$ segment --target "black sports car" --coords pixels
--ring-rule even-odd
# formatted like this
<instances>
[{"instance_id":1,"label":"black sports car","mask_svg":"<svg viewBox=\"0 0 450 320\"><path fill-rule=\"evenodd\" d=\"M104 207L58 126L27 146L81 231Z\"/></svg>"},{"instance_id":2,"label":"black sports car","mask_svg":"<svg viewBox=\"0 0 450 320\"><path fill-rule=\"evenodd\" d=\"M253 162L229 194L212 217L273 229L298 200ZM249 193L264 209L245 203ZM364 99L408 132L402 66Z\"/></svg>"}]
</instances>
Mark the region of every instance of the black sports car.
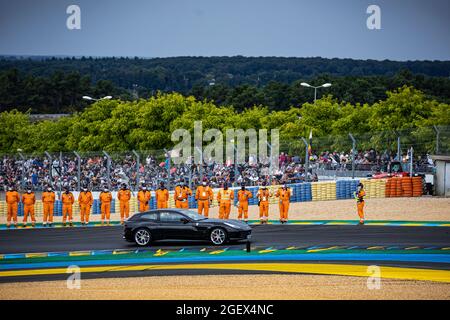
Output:
<instances>
[{"instance_id":1,"label":"black sports car","mask_svg":"<svg viewBox=\"0 0 450 320\"><path fill-rule=\"evenodd\" d=\"M151 241L165 239L206 240L215 245L221 245L230 240L243 240L251 238L251 227L245 223L237 220L223 220L206 218L200 215L195 212L183 209L158 209L136 214L129 218L124 225L124 233L123 237L128 241L133 242L140 246L145 246L149 245Z\"/></svg>"}]
</instances>

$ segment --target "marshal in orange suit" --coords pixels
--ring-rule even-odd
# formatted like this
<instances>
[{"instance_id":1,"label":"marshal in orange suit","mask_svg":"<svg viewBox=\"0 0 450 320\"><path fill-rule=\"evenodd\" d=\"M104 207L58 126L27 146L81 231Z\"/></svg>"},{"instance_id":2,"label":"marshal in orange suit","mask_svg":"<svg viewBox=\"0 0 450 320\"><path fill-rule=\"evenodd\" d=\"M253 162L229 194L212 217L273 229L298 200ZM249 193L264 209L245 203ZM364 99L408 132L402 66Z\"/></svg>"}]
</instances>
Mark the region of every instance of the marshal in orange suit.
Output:
<instances>
[{"instance_id":1,"label":"marshal in orange suit","mask_svg":"<svg viewBox=\"0 0 450 320\"><path fill-rule=\"evenodd\" d=\"M288 213L290 202L291 192L289 188L284 184L276 193L276 197L279 198L280 221L282 224L287 222L288 220Z\"/></svg>"},{"instance_id":2,"label":"marshal in orange suit","mask_svg":"<svg viewBox=\"0 0 450 320\"><path fill-rule=\"evenodd\" d=\"M242 184L241 189L242 190L239 190L237 195L239 204L238 210L239 216L238 214L238 219L241 220L243 216L244 217L244 221L248 223L248 199L253 197L252 193L246 189L244 184Z\"/></svg>"},{"instance_id":3,"label":"marshal in orange suit","mask_svg":"<svg viewBox=\"0 0 450 320\"><path fill-rule=\"evenodd\" d=\"M80 193L78 199L80 210L80 214L81 224L88 225L91 207L93 203L93 197L91 192L85 187L84 187L82 191Z\"/></svg>"},{"instance_id":4,"label":"marshal in orange suit","mask_svg":"<svg viewBox=\"0 0 450 320\"><path fill-rule=\"evenodd\" d=\"M362 183L359 183L357 192L354 193L354 196L357 201L357 212L360 219L359 224L363 225L365 221L364 212L364 207L365 203L364 198L366 194L364 190L364 187Z\"/></svg>"},{"instance_id":5,"label":"marshal in orange suit","mask_svg":"<svg viewBox=\"0 0 450 320\"><path fill-rule=\"evenodd\" d=\"M188 209L189 207L189 198L192 194L192 190L182 181L180 181L178 185L175 187L174 196L174 197L176 208Z\"/></svg>"},{"instance_id":6,"label":"marshal in orange suit","mask_svg":"<svg viewBox=\"0 0 450 320\"><path fill-rule=\"evenodd\" d=\"M48 221L50 227L52 226L53 222L54 209L54 205L56 197L54 192L53 192L51 187L48 187L46 191L42 193L43 213L43 226L45 227Z\"/></svg>"},{"instance_id":7,"label":"marshal in orange suit","mask_svg":"<svg viewBox=\"0 0 450 320\"><path fill-rule=\"evenodd\" d=\"M165 187L164 183L162 182L161 181L159 189L156 190L156 199L157 209L168 208L169 192Z\"/></svg>"},{"instance_id":8,"label":"marshal in orange suit","mask_svg":"<svg viewBox=\"0 0 450 320\"><path fill-rule=\"evenodd\" d=\"M68 218L70 227L71 226L73 226L73 204L75 201L74 195L70 191L67 187L65 191L61 196L62 206L63 222L63 226L66 226L67 217Z\"/></svg>"},{"instance_id":9,"label":"marshal in orange suit","mask_svg":"<svg viewBox=\"0 0 450 320\"><path fill-rule=\"evenodd\" d=\"M129 202L130 204L131 195L131 191L127 188L125 184L122 184L121 188L122 189L118 191L117 197L120 203L120 214L121 224L125 223L124 222L124 219L128 219L129 217L130 209Z\"/></svg>"},{"instance_id":10,"label":"marshal in orange suit","mask_svg":"<svg viewBox=\"0 0 450 320\"><path fill-rule=\"evenodd\" d=\"M228 188L228 184L224 183L223 189L218 192L217 194L217 198L219 205L219 219L229 219L230 214L231 210L231 203L233 199L234 201L234 194L233 190L229 190Z\"/></svg>"},{"instance_id":11,"label":"marshal in orange suit","mask_svg":"<svg viewBox=\"0 0 450 320\"><path fill-rule=\"evenodd\" d=\"M9 228L11 224L12 219L16 228L18 226L17 219L18 208L18 204L20 201L20 196L18 192L11 185L6 193L7 213L7 227Z\"/></svg>"},{"instance_id":12,"label":"marshal in orange suit","mask_svg":"<svg viewBox=\"0 0 450 320\"><path fill-rule=\"evenodd\" d=\"M106 218L106 222L108 226L110 222L111 203L112 201L112 195L108 188L104 188L104 189L100 194L99 199L101 203L101 224L103 225Z\"/></svg>"},{"instance_id":13,"label":"marshal in orange suit","mask_svg":"<svg viewBox=\"0 0 450 320\"><path fill-rule=\"evenodd\" d=\"M206 180L202 181L202 185L197 187L195 198L197 200L198 204L198 214L202 215L202 214L206 217L208 217L209 213L210 202L213 200L214 196L212 189L208 186Z\"/></svg>"},{"instance_id":14,"label":"marshal in orange suit","mask_svg":"<svg viewBox=\"0 0 450 320\"><path fill-rule=\"evenodd\" d=\"M25 192L22 196L22 202L24 206L23 226L26 227L28 218L29 215L31 218L32 223L32 227L34 227L36 222L35 215L35 208L36 198L34 192L32 192L31 188L28 188L26 194Z\"/></svg>"},{"instance_id":15,"label":"marshal in orange suit","mask_svg":"<svg viewBox=\"0 0 450 320\"><path fill-rule=\"evenodd\" d=\"M269 205L269 200L271 196L272 198L272 194L268 188L267 190L266 183L263 183L262 187L258 190L258 194L257 195L259 202L259 210L260 220L261 224L267 223L268 219Z\"/></svg>"},{"instance_id":16,"label":"marshal in orange suit","mask_svg":"<svg viewBox=\"0 0 450 320\"><path fill-rule=\"evenodd\" d=\"M147 188L146 186L142 186L140 191L138 192L139 212L149 211L150 207L151 193Z\"/></svg>"}]
</instances>

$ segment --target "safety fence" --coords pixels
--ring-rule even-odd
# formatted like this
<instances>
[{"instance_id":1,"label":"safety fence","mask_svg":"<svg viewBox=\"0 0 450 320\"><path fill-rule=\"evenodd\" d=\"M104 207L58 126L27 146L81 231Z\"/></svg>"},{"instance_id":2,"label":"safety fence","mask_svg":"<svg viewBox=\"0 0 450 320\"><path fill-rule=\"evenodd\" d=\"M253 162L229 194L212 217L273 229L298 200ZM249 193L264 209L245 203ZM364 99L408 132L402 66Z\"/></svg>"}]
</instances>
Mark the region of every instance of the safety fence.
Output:
<instances>
[{"instance_id":1,"label":"safety fence","mask_svg":"<svg viewBox=\"0 0 450 320\"><path fill-rule=\"evenodd\" d=\"M0 155L0 189L5 190L8 185L15 185L20 191L30 186L38 192L50 184L56 191L68 187L72 190L80 190L83 185L97 192L107 185L112 190L118 190L121 184L125 183L133 190L138 190L140 183L154 189L162 180L170 190L181 179L187 181L190 187L194 188L206 177L214 188L226 181L236 186L243 182L248 186L258 185L262 181L272 184L287 182L315 181L315 174L319 177L336 177L361 178L376 173L389 171L388 166L392 161L400 162L403 171L415 173L433 173L434 165L429 154L450 155L450 126L434 126L398 131L385 131L372 133L332 135L319 137L313 136L311 140L300 137L294 140L280 141L278 153L270 156L268 162L259 160L254 163L255 157L248 154L248 143L246 147L246 162L235 166L232 162L221 165L212 162L202 156L203 164L195 164L192 158L182 164L174 164L178 153L173 150L126 151L120 152L94 151L37 152L31 153L18 152ZM280 170L276 170L271 166L274 160L280 161ZM289 155L289 161L281 161L284 155ZM271 144L267 151L272 150Z\"/></svg>"},{"instance_id":2,"label":"safety fence","mask_svg":"<svg viewBox=\"0 0 450 320\"><path fill-rule=\"evenodd\" d=\"M307 182L287 185L291 190L291 202L325 201L330 200L352 199L359 183L363 183L367 198L404 197L420 197L423 193L423 182L421 177L395 177L386 179L360 179L342 180L326 182ZM98 199L98 192L93 192L94 200L91 213L95 215L101 213L100 208L100 202ZM116 199L117 193L112 191L113 199L111 205L111 214L120 213L119 201ZM258 205L257 194L259 187L248 187L247 189L252 193L253 197L249 199L249 205ZM273 195L269 198L269 204L276 204L278 199L274 194L280 186L269 186L268 188ZM130 212L137 212L139 208L137 198L133 195L130 202ZM60 200L56 200L54 207L54 213L57 217L62 215L62 204ZM43 209L43 205L41 200L37 200L35 206L35 215L42 215ZM188 198L189 208L197 208L197 203L194 194ZM168 204L169 208L175 208L175 204L173 193L171 191ZM5 201L0 201L0 214L6 215L6 205ZM156 209L156 201L153 193L149 204L151 209ZM234 192L234 204L237 205L237 194L240 188L231 188ZM219 189L213 189L215 196L211 206L218 206L216 196ZM75 215L79 213L79 204L76 202L73 207ZM23 217L23 204L19 202L19 210L18 215ZM78 192L74 192L75 198L78 198Z\"/></svg>"}]
</instances>

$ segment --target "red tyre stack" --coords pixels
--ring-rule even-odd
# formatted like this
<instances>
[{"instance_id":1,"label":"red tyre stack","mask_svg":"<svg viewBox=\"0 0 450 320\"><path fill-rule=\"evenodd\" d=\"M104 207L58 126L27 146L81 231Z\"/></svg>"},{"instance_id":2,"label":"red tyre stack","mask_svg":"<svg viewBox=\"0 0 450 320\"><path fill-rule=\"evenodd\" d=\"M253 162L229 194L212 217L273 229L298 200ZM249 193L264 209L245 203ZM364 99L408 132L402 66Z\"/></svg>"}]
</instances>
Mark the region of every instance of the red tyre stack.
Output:
<instances>
[{"instance_id":1,"label":"red tyre stack","mask_svg":"<svg viewBox=\"0 0 450 320\"><path fill-rule=\"evenodd\" d=\"M413 177L412 180L412 193L413 197L418 197L422 196L423 192L423 184L422 177Z\"/></svg>"},{"instance_id":2,"label":"red tyre stack","mask_svg":"<svg viewBox=\"0 0 450 320\"><path fill-rule=\"evenodd\" d=\"M413 192L412 179L409 177L403 177L401 178L402 188L402 193L404 197L411 197L413 196Z\"/></svg>"},{"instance_id":3,"label":"red tyre stack","mask_svg":"<svg viewBox=\"0 0 450 320\"><path fill-rule=\"evenodd\" d=\"M391 197L392 191L392 184L393 186L392 178L388 178L390 179L387 179L385 189L385 197Z\"/></svg>"},{"instance_id":4,"label":"red tyre stack","mask_svg":"<svg viewBox=\"0 0 450 320\"><path fill-rule=\"evenodd\" d=\"M402 191L402 178L398 177L393 178L396 180L396 195L394 196L398 197L402 197L403 192Z\"/></svg>"}]
</instances>

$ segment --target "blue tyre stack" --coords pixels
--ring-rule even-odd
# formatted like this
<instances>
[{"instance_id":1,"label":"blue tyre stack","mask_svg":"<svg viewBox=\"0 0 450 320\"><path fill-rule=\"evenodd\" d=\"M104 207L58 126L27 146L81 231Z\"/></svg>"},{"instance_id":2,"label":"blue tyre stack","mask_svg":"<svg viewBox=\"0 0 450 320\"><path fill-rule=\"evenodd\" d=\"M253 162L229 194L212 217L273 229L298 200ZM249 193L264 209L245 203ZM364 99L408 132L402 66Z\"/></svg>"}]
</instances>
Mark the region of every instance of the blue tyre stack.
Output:
<instances>
[{"instance_id":1,"label":"blue tyre stack","mask_svg":"<svg viewBox=\"0 0 450 320\"><path fill-rule=\"evenodd\" d=\"M54 206L54 215L57 216L62 216L62 201L60 200L56 200Z\"/></svg>"},{"instance_id":2,"label":"blue tyre stack","mask_svg":"<svg viewBox=\"0 0 450 320\"><path fill-rule=\"evenodd\" d=\"M92 213L95 214L99 214L101 213L100 208L100 201L98 199L94 199L93 206L93 208Z\"/></svg>"},{"instance_id":3,"label":"blue tyre stack","mask_svg":"<svg viewBox=\"0 0 450 320\"><path fill-rule=\"evenodd\" d=\"M288 185L288 188L292 189L291 190L291 196L290 201L293 202L298 202L300 201L301 189L301 184L291 184L293 185Z\"/></svg>"},{"instance_id":4,"label":"blue tyre stack","mask_svg":"<svg viewBox=\"0 0 450 320\"><path fill-rule=\"evenodd\" d=\"M198 207L197 202L195 199L195 196L193 195L188 197L189 208L196 208Z\"/></svg>"},{"instance_id":5,"label":"blue tyre stack","mask_svg":"<svg viewBox=\"0 0 450 320\"><path fill-rule=\"evenodd\" d=\"M149 205L150 205L150 209L156 209L156 201L154 197L151 197Z\"/></svg>"},{"instance_id":6,"label":"blue tyre stack","mask_svg":"<svg viewBox=\"0 0 450 320\"><path fill-rule=\"evenodd\" d=\"M301 201L312 201L312 196L311 183L309 182L302 184L303 189L302 192L302 197Z\"/></svg>"},{"instance_id":7,"label":"blue tyre stack","mask_svg":"<svg viewBox=\"0 0 450 320\"><path fill-rule=\"evenodd\" d=\"M24 207L22 202L19 202L18 205L18 216L23 216L24 214Z\"/></svg>"},{"instance_id":8,"label":"blue tyre stack","mask_svg":"<svg viewBox=\"0 0 450 320\"><path fill-rule=\"evenodd\" d=\"M249 205L256 205L258 202L257 196L258 190L260 188L256 187L249 187L248 190L249 191L252 193L252 198L249 199Z\"/></svg>"},{"instance_id":9,"label":"blue tyre stack","mask_svg":"<svg viewBox=\"0 0 450 320\"><path fill-rule=\"evenodd\" d=\"M338 180L336 184L336 198L339 199L349 199L353 197L353 193L356 189L359 182L359 180Z\"/></svg>"},{"instance_id":10,"label":"blue tyre stack","mask_svg":"<svg viewBox=\"0 0 450 320\"><path fill-rule=\"evenodd\" d=\"M312 183L307 182L298 184L294 190L294 196L290 198L292 202L301 202L312 201L311 184Z\"/></svg>"},{"instance_id":11,"label":"blue tyre stack","mask_svg":"<svg viewBox=\"0 0 450 320\"><path fill-rule=\"evenodd\" d=\"M359 180L351 180L350 186L348 188L347 193L349 198L353 198L353 194L356 190L357 192L357 187L359 183Z\"/></svg>"},{"instance_id":12,"label":"blue tyre stack","mask_svg":"<svg viewBox=\"0 0 450 320\"><path fill-rule=\"evenodd\" d=\"M346 186L348 185L347 180L338 180L336 183L336 198L339 199L346 199Z\"/></svg>"}]
</instances>

